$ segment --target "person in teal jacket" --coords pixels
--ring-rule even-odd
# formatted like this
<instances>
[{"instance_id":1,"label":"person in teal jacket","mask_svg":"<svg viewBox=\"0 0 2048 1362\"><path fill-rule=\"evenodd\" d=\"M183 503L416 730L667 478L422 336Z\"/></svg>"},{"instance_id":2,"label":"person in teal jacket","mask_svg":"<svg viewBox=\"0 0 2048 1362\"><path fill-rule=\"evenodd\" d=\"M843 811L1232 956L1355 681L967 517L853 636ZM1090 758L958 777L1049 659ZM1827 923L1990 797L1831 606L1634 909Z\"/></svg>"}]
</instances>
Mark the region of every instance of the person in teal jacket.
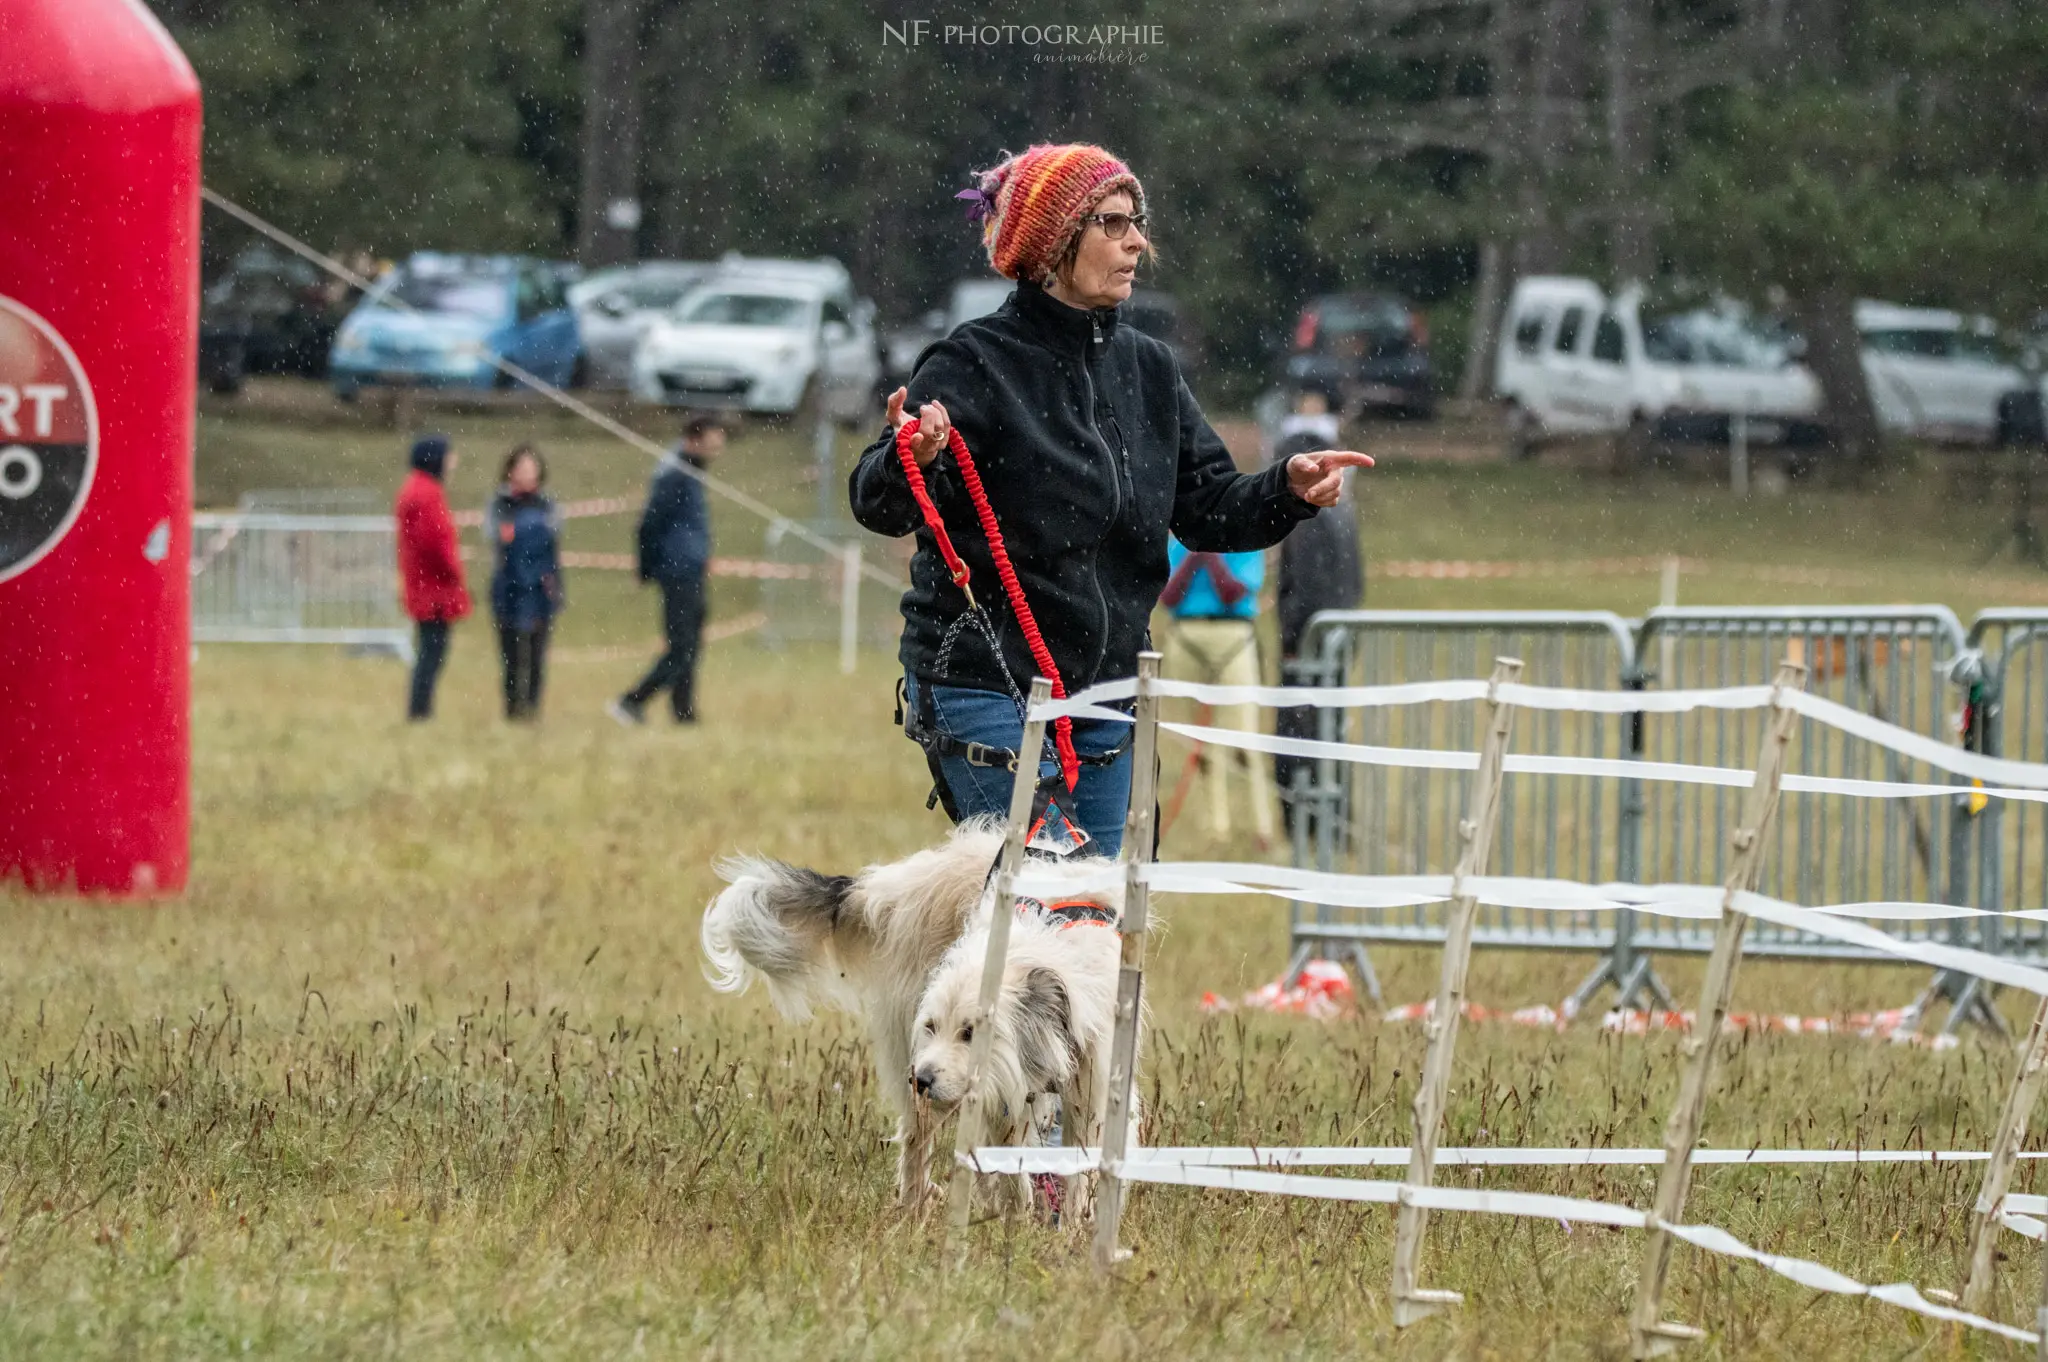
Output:
<instances>
[{"instance_id":1,"label":"person in teal jacket","mask_svg":"<svg viewBox=\"0 0 2048 1362\"><path fill-rule=\"evenodd\" d=\"M1169 578L1159 602L1170 616L1161 674L1178 679L1221 685L1258 685L1262 678L1255 627L1266 570L1265 554L1259 551L1227 553L1193 552L1174 537L1168 544ZM1203 745L1191 758L1167 803L1169 812L1178 809L1187 782L1198 769L1207 775L1211 826L1219 836L1230 832L1229 775L1234 768L1246 775L1254 829L1262 847L1270 844L1274 835L1271 788L1263 757L1238 749ZM1261 729L1261 711L1253 705L1202 706L1197 721L1250 732Z\"/></svg>"}]
</instances>

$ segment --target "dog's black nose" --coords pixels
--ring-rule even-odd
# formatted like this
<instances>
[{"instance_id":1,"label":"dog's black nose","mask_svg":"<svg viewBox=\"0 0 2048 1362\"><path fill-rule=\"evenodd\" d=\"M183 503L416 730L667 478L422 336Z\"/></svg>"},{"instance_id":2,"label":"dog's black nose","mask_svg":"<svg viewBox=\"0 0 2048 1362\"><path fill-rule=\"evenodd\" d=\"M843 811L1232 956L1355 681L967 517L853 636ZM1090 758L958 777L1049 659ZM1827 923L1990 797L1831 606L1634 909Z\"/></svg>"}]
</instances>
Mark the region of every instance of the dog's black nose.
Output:
<instances>
[{"instance_id":1,"label":"dog's black nose","mask_svg":"<svg viewBox=\"0 0 2048 1362\"><path fill-rule=\"evenodd\" d=\"M914 1071L912 1078L913 1087L920 1096L929 1094L935 1082L935 1072L928 1066Z\"/></svg>"}]
</instances>

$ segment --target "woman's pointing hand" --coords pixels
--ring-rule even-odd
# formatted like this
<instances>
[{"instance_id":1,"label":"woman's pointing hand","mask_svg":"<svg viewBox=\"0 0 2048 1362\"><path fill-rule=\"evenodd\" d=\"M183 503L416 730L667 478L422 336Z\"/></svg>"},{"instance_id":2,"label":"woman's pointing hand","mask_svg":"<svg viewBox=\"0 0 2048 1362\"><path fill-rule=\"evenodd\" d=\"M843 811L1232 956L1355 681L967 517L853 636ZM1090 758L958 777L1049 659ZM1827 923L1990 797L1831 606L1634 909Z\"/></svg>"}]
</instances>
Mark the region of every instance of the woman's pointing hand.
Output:
<instances>
[{"instance_id":1,"label":"woman's pointing hand","mask_svg":"<svg viewBox=\"0 0 2048 1362\"><path fill-rule=\"evenodd\" d=\"M1352 451L1320 451L1293 455L1285 466L1288 485L1295 494L1315 506L1328 507L1337 503L1341 492L1344 469L1351 467L1373 467L1374 461L1368 454Z\"/></svg>"},{"instance_id":2,"label":"woman's pointing hand","mask_svg":"<svg viewBox=\"0 0 2048 1362\"><path fill-rule=\"evenodd\" d=\"M912 454L920 468L927 467L948 444L950 425L949 417L942 403L930 402L922 405L918 413L919 431L911 437ZM899 429L913 418L903 412L908 389L900 386L887 399L887 416L893 430Z\"/></svg>"}]
</instances>

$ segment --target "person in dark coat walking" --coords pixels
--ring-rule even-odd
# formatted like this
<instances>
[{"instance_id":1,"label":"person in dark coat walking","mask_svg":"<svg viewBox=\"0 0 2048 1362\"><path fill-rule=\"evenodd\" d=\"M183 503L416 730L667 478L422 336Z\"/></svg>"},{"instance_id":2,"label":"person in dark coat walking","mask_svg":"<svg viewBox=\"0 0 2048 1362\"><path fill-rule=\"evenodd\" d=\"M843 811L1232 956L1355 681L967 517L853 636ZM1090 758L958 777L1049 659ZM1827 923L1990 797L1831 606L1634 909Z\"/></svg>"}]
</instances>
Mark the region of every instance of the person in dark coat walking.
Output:
<instances>
[{"instance_id":1,"label":"person in dark coat walking","mask_svg":"<svg viewBox=\"0 0 2048 1362\"><path fill-rule=\"evenodd\" d=\"M460 460L445 434L427 434L416 439L409 454L410 471L395 500L394 511L398 564L406 610L418 627L407 714L411 721L423 721L431 716L434 693L447 654L452 623L469 615L472 606L461 561L457 529L445 495L444 480Z\"/></svg>"},{"instance_id":2,"label":"person in dark coat walking","mask_svg":"<svg viewBox=\"0 0 2048 1362\"><path fill-rule=\"evenodd\" d=\"M1283 543L1280 554L1277 608L1282 684L1314 684L1317 679L1305 670L1315 659L1300 656L1307 623L1319 611L1358 608L1364 596L1364 571L1356 503L1348 478L1335 504ZM1273 455L1276 462L1331 446L1339 436L1326 393L1306 387L1297 395L1294 412L1284 424ZM1312 769L1313 758L1276 756L1274 769L1289 833L1294 832L1296 810L1291 796L1296 770ZM1278 737L1316 738L1317 710L1311 706L1279 710L1275 720Z\"/></svg>"},{"instance_id":3,"label":"person in dark coat walking","mask_svg":"<svg viewBox=\"0 0 2048 1362\"><path fill-rule=\"evenodd\" d=\"M538 449L522 444L509 453L502 470L501 485L485 514L484 533L496 551L496 567L491 584L491 601L498 628L506 718L516 721L537 719L545 672L545 657L554 617L565 603L559 548L560 514L552 501L541 491L546 479L546 465Z\"/></svg>"},{"instance_id":4,"label":"person in dark coat walking","mask_svg":"<svg viewBox=\"0 0 2048 1362\"><path fill-rule=\"evenodd\" d=\"M1023 593L1069 693L1134 671L1168 568L1169 531L1195 552L1266 549L1335 499L1344 469L1371 461L1349 450L1300 456L1255 474L1241 474L1198 406L1169 347L1126 324L1121 309L1149 246L1144 191L1129 167L1099 146L1041 144L1002 161L968 191L992 267L1018 284L997 313L965 323L921 352L909 383L888 398L888 426L864 453L849 482L853 516L866 528L888 536L918 535L909 590L902 599L905 721L935 773L934 795L954 818L1006 812L1015 762L1059 797L1064 815L1106 855L1120 847L1132 776L1127 723L1077 718L1070 727L1081 765L1072 791L1044 753L1020 753L1024 689L1038 670L946 440L949 427L959 429L974 459ZM919 426L909 447L967 568L978 611L952 580L896 453L896 432L915 411Z\"/></svg>"},{"instance_id":5,"label":"person in dark coat walking","mask_svg":"<svg viewBox=\"0 0 2048 1362\"><path fill-rule=\"evenodd\" d=\"M653 478L637 534L639 580L660 586L666 650L634 688L608 704L607 712L622 725L643 725L645 705L663 689L669 690L676 723L696 723L695 676L706 607L706 574L711 554L711 526L705 489L697 476L723 453L726 430L716 416L698 414L686 421L681 446L664 457Z\"/></svg>"}]
</instances>

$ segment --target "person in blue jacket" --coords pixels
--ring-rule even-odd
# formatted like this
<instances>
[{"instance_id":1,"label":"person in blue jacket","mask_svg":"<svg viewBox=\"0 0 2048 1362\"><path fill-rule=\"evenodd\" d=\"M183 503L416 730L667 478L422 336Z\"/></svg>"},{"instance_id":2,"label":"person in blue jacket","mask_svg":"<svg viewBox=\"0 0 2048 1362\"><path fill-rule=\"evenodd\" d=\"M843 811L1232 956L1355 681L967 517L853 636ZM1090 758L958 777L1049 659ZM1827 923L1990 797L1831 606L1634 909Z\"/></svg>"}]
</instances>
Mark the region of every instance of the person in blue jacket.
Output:
<instances>
[{"instance_id":1,"label":"person in blue jacket","mask_svg":"<svg viewBox=\"0 0 2048 1362\"><path fill-rule=\"evenodd\" d=\"M656 469L638 531L638 579L660 586L666 650L636 686L606 707L613 718L626 726L645 723L645 704L666 688L676 723L695 724L695 676L706 607L705 581L712 548L710 516L705 490L698 476L724 451L725 429L716 416L702 413L687 420L680 447L666 455Z\"/></svg>"},{"instance_id":2,"label":"person in blue jacket","mask_svg":"<svg viewBox=\"0 0 2048 1362\"><path fill-rule=\"evenodd\" d=\"M522 443L507 456L501 475L501 487L485 512L484 536L494 549L496 566L491 582L491 603L498 627L506 717L512 721L537 719L544 678L545 657L553 619L565 602L559 547L560 515L554 503L542 491L547 476L544 458L536 448Z\"/></svg>"}]
</instances>

